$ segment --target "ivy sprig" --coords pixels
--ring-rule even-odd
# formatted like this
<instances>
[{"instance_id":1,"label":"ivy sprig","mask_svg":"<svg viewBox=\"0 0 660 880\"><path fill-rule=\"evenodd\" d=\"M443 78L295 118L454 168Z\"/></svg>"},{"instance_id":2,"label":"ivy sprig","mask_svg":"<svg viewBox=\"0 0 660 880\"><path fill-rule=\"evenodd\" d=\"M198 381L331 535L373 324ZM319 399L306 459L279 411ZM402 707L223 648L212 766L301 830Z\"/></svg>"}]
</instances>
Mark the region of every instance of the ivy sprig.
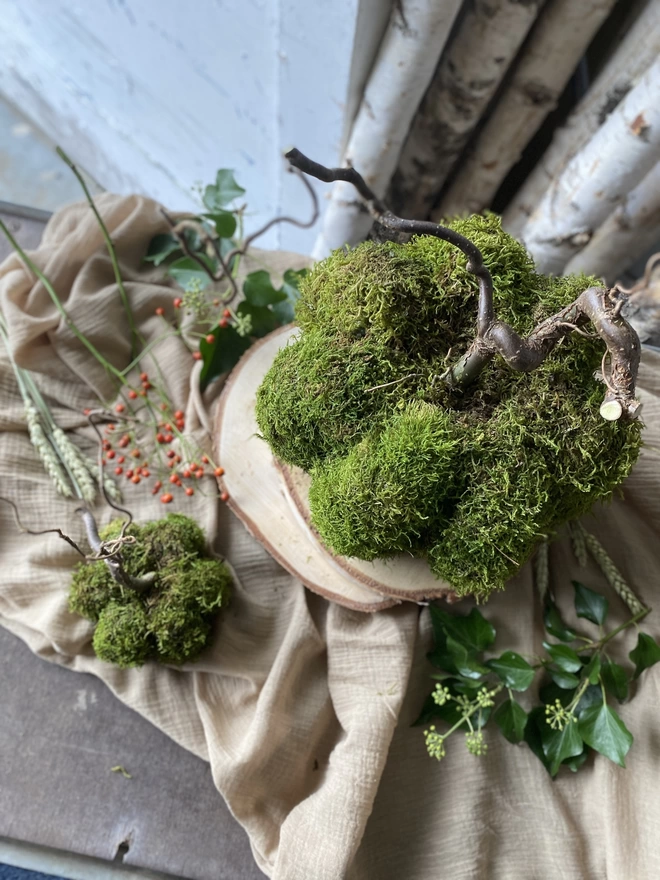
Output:
<instances>
[{"instance_id":1,"label":"ivy sprig","mask_svg":"<svg viewBox=\"0 0 660 880\"><path fill-rule=\"evenodd\" d=\"M244 248L240 244L244 206L234 207L234 202L246 192L236 181L232 170L220 169L217 173L215 183L205 187L201 198L206 211L190 217L191 225L177 234L157 234L151 241L144 260L157 266L164 265L168 276L182 289L183 295L174 299L175 307L192 316L199 331L199 353L194 355L203 361L200 382L202 390L212 381L230 370L255 340L264 336L281 326L293 322L295 305L299 297L299 285L307 270L286 270L281 287L275 288L268 272L260 269L247 275L242 286L243 299L237 305L234 301L238 289L234 280ZM212 275L222 275L225 267L232 279L227 292L228 277L220 282L225 291L218 290ZM208 247L210 238L215 246Z\"/></svg>"},{"instance_id":2,"label":"ivy sprig","mask_svg":"<svg viewBox=\"0 0 660 880\"><path fill-rule=\"evenodd\" d=\"M474 755L484 755L488 748L483 729L492 721L509 743L526 743L554 778L563 765L576 772L592 752L600 753L623 768L634 737L611 703L626 701L632 684L644 670L660 661L660 646L649 634L639 631L637 645L628 655L635 667L628 670L607 655L610 642L649 613L646 608L612 630L605 630L609 609L608 598L573 580L575 614L599 628L595 637L584 635L565 625L554 601L546 596L543 620L548 639L543 641L543 655L528 659L510 650L486 660L485 653L491 653L496 639L495 627L475 607L465 616L451 615L437 606L430 607L434 647L427 657L437 670L431 677L437 682L426 699L416 724L425 725L424 736L429 755L439 760L445 757L447 738L462 730L468 750ZM530 695L526 701L527 710L514 695L530 691L540 677L539 704L534 705Z\"/></svg>"}]
</instances>

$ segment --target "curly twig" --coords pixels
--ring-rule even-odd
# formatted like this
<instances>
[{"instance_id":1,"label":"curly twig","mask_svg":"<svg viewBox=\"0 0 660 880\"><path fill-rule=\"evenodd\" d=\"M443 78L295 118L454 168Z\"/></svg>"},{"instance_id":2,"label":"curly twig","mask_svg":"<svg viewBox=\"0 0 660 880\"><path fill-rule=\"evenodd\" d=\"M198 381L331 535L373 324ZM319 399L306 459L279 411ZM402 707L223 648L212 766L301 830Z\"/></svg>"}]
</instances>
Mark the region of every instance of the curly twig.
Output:
<instances>
[{"instance_id":1,"label":"curly twig","mask_svg":"<svg viewBox=\"0 0 660 880\"><path fill-rule=\"evenodd\" d=\"M73 540L58 528L54 528L35 531L24 526L20 519L18 509L15 503L10 499L0 495L0 501L3 501L11 506L15 523L19 531L30 535L37 536L49 533L56 533L84 558L86 558L83 552Z\"/></svg>"},{"instance_id":2,"label":"curly twig","mask_svg":"<svg viewBox=\"0 0 660 880\"><path fill-rule=\"evenodd\" d=\"M201 224L190 218L184 218L178 221L173 218L161 207L161 212L169 224L172 233L177 239L184 253L200 267L215 284L227 278L232 290L231 296L224 299L224 303L228 304L238 296L239 290L232 272L232 264L236 258L244 255L252 244L275 225L281 223L288 223L303 229L310 228L317 221L319 214L318 199L312 186L301 172L292 168L308 191L312 204L312 215L308 221L303 221L284 215L273 218L262 227L246 238L241 245L223 256L218 240L208 233ZM202 258L190 246L184 235L185 229L193 229L205 245L210 256L215 256L221 268L215 273Z\"/></svg>"},{"instance_id":3,"label":"curly twig","mask_svg":"<svg viewBox=\"0 0 660 880\"><path fill-rule=\"evenodd\" d=\"M615 290L593 287L586 290L570 305L537 326L527 338L522 338L507 324L497 319L494 311L492 278L479 249L468 239L453 230L431 222L402 219L393 214L368 186L359 173L353 168L327 168L311 160L294 147L285 154L293 166L324 182L345 181L353 184L364 200L371 215L383 225L398 232L435 236L456 246L468 257L467 269L477 277L479 284L479 297L476 338L468 350L441 378L450 386L463 387L474 381L491 359L498 353L515 371L531 371L538 367L562 338L590 321L609 351L611 367L606 394L600 412L604 419L615 420L621 417L634 418L639 414L640 404L635 398L635 384L640 358L640 342L633 328L619 315L620 301Z\"/></svg>"}]
</instances>

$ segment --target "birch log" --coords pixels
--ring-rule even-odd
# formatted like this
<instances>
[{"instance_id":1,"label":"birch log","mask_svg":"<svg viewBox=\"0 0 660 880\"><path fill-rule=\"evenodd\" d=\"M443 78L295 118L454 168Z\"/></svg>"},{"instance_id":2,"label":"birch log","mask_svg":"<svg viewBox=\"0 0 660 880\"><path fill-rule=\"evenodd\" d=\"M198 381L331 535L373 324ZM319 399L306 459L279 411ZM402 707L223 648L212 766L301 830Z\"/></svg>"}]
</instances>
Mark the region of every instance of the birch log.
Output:
<instances>
[{"instance_id":1,"label":"birch log","mask_svg":"<svg viewBox=\"0 0 660 880\"><path fill-rule=\"evenodd\" d=\"M512 200L503 217L504 228L515 237L519 236L525 223L553 179L595 132L660 54L660 0L650 0L643 10L586 94L570 115L564 125L556 131L551 144Z\"/></svg>"},{"instance_id":2,"label":"birch log","mask_svg":"<svg viewBox=\"0 0 660 880\"><path fill-rule=\"evenodd\" d=\"M478 137L471 155L463 162L457 175L432 217L437 221L443 217L478 212L489 205L499 186L547 115L552 110L594 35L614 5L615 0L552 0L541 12L508 84L488 121Z\"/></svg>"},{"instance_id":3,"label":"birch log","mask_svg":"<svg viewBox=\"0 0 660 880\"><path fill-rule=\"evenodd\" d=\"M522 238L541 272L560 274L571 258L589 242L595 231L624 199L628 193L638 185L660 159L660 59L658 59L635 87L617 107L588 143L570 162L548 190L523 229Z\"/></svg>"},{"instance_id":4,"label":"birch log","mask_svg":"<svg viewBox=\"0 0 660 880\"><path fill-rule=\"evenodd\" d=\"M513 3L509 0L476 0L467 11L436 72L414 120L393 179L388 202L396 213L419 219L428 217L448 174L465 147L470 136L516 55L544 0L532 0L526 3Z\"/></svg>"},{"instance_id":5,"label":"birch log","mask_svg":"<svg viewBox=\"0 0 660 880\"><path fill-rule=\"evenodd\" d=\"M379 197L384 195L396 166L410 123L429 84L462 0L397 0L353 126L344 157L345 164L355 164ZM372 222L350 184L335 183L325 214L321 233L314 247L313 256L320 259L337 247L355 243L365 237Z\"/></svg>"},{"instance_id":6,"label":"birch log","mask_svg":"<svg viewBox=\"0 0 660 880\"><path fill-rule=\"evenodd\" d=\"M564 274L584 272L604 277L609 284L613 284L634 261L656 245L660 245L660 164L656 164L639 185L625 198L623 202L605 221L597 230L585 248L573 257L565 267Z\"/></svg>"}]
</instances>

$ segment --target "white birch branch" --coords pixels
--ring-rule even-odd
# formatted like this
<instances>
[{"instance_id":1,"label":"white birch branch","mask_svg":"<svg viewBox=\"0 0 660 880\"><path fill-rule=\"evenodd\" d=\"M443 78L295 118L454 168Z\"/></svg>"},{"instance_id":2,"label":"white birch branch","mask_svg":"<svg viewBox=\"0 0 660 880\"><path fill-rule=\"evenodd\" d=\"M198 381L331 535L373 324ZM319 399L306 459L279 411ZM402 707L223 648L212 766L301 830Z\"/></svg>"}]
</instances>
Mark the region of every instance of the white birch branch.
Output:
<instances>
[{"instance_id":1,"label":"white birch branch","mask_svg":"<svg viewBox=\"0 0 660 880\"><path fill-rule=\"evenodd\" d=\"M511 201L503 216L503 226L513 237L518 237L526 221L555 177L600 126L660 54L660 0L650 0L639 16L588 91L569 116L565 124L555 132L551 144Z\"/></svg>"},{"instance_id":2,"label":"white birch branch","mask_svg":"<svg viewBox=\"0 0 660 880\"><path fill-rule=\"evenodd\" d=\"M545 0L532 0L526 3L513 3L509 0L476 0L469 7L443 57L413 122L394 176L388 202L396 213L421 219L428 216L447 176L466 145L483 112L494 95Z\"/></svg>"},{"instance_id":3,"label":"white birch branch","mask_svg":"<svg viewBox=\"0 0 660 880\"><path fill-rule=\"evenodd\" d=\"M364 170L364 176L378 196L384 195L395 168L412 119L432 76L462 0L397 0L353 126L344 157L344 164L355 164ZM320 258L346 243L353 244L365 237L372 221L348 184L335 183L324 217L322 230L314 248L313 257Z\"/></svg>"},{"instance_id":4,"label":"white birch branch","mask_svg":"<svg viewBox=\"0 0 660 880\"><path fill-rule=\"evenodd\" d=\"M643 180L597 230L585 248L573 257L565 267L564 274L584 272L604 277L609 284L614 284L627 268L656 244L660 244L660 164L656 164Z\"/></svg>"},{"instance_id":5,"label":"white birch branch","mask_svg":"<svg viewBox=\"0 0 660 880\"><path fill-rule=\"evenodd\" d=\"M541 12L509 82L484 128L477 138L473 151L462 164L456 177L433 215L433 219L481 211L488 206L508 172L518 160L523 150L556 103L584 53L586 48L614 5L615 0L553 0Z\"/></svg>"},{"instance_id":6,"label":"white birch branch","mask_svg":"<svg viewBox=\"0 0 660 880\"><path fill-rule=\"evenodd\" d=\"M632 189L636 187L660 159L660 58L652 66L637 85L617 107L588 143L570 162L548 190L523 229L522 238L533 257L540 272L560 274L571 258L589 242L595 231Z\"/></svg>"}]
</instances>

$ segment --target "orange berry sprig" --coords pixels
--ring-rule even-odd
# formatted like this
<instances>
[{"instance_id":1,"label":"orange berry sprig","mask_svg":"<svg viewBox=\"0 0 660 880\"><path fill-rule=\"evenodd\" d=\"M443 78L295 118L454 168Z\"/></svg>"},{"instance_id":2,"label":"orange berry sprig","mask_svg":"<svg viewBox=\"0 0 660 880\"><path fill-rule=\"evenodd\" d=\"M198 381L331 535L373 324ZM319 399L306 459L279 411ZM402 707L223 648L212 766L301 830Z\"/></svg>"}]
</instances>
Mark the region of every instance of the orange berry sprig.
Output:
<instances>
[{"instance_id":1,"label":"orange berry sprig","mask_svg":"<svg viewBox=\"0 0 660 880\"><path fill-rule=\"evenodd\" d=\"M162 503L169 504L175 499L174 489L181 489L188 498L194 496L196 490L189 483L185 486L184 481L199 480L211 473L218 478L224 474L224 468L215 465L205 453L200 458L201 465L193 457L190 442L184 435L185 425L185 413L181 410L173 410L168 403L162 402L156 409L148 394L152 387L147 374L143 373L139 376L146 392L144 406L153 416L151 424L154 431L154 450L160 462L151 490L154 495L162 491L164 479L169 483L168 489L163 492L160 499ZM113 464L115 476L122 476L136 486L152 477L152 471L141 447L137 432L138 425L148 428L149 423L138 420L139 410L134 411L131 406L120 402L114 408L117 421L106 425L103 446L103 464ZM181 468L182 456L169 445L178 440L190 462ZM229 498L228 493L222 492L218 497L225 501Z\"/></svg>"}]
</instances>

